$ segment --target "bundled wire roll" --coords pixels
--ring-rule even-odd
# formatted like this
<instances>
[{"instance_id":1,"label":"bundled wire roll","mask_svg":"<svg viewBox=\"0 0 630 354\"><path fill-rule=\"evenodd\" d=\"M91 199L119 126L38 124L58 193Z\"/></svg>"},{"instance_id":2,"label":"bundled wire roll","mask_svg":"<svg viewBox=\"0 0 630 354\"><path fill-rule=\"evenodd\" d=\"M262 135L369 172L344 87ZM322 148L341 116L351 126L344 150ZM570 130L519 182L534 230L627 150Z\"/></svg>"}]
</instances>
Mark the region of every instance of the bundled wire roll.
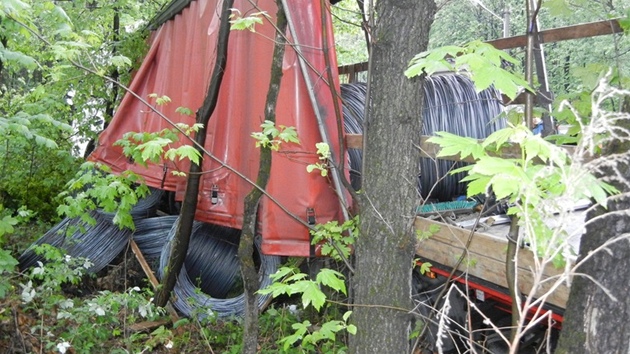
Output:
<instances>
[{"instance_id":1,"label":"bundled wire roll","mask_svg":"<svg viewBox=\"0 0 630 354\"><path fill-rule=\"evenodd\" d=\"M97 272L104 268L123 250L131 236L131 231L127 229L121 229L112 223L110 219L98 212L93 211L89 214L97 221L94 225L90 225L78 218L65 219L41 237L19 257L19 265L21 269L26 269L37 264L38 261L45 262L44 258L36 254L34 250L37 245L48 244L64 250L70 256L87 258L93 263L87 272Z\"/></svg>"},{"instance_id":2,"label":"bundled wire roll","mask_svg":"<svg viewBox=\"0 0 630 354\"><path fill-rule=\"evenodd\" d=\"M41 256L36 254L34 250L37 245L47 244L62 249L69 255L73 257L86 257L94 264L87 271L92 272L98 272L107 266L124 248L133 234L130 229L121 229L112 223L114 213L108 213L98 210L90 212L90 216L95 219L95 225L90 225L79 218L65 218L36 241L19 257L19 269L25 269L36 265L38 261L44 262L46 260ZM160 200L162 192L153 188L150 195L139 200L137 204L132 208L131 214L137 221L150 215L155 215L155 209Z\"/></svg>"},{"instance_id":3,"label":"bundled wire roll","mask_svg":"<svg viewBox=\"0 0 630 354\"><path fill-rule=\"evenodd\" d=\"M133 239L137 244L146 259L150 262L159 260L163 248L168 240L168 236L173 225L177 218L177 216L159 216L161 217L146 218L135 222L136 229L133 235Z\"/></svg>"},{"instance_id":4,"label":"bundled wire roll","mask_svg":"<svg viewBox=\"0 0 630 354\"><path fill-rule=\"evenodd\" d=\"M342 106L345 132L351 134L363 134L363 120L365 107L364 105L367 88L365 84L344 84L340 86L343 105ZM356 190L360 190L361 182L362 158L362 153L360 149L348 149L349 160L350 164L350 179L352 187Z\"/></svg>"},{"instance_id":5,"label":"bundled wire roll","mask_svg":"<svg viewBox=\"0 0 630 354\"><path fill-rule=\"evenodd\" d=\"M214 298L225 298L236 282L240 267L237 256L238 246L241 230L229 228L211 224L203 223L195 233L191 236L189 248L185 262L189 278L205 293Z\"/></svg>"},{"instance_id":6,"label":"bundled wire roll","mask_svg":"<svg viewBox=\"0 0 630 354\"><path fill-rule=\"evenodd\" d=\"M424 88L424 103L422 116L423 122L422 135L432 135L438 131L446 131L457 135L481 139L485 138L493 132L506 126L504 120L496 117L502 112L501 97L500 93L492 88L477 93L471 80L465 76L454 74L434 75L425 79ZM420 167L419 188L424 199L435 199L447 201L465 193L465 184L459 183L464 174L449 175L449 171L465 164L450 161L440 160L433 161L427 158L421 158ZM363 133L363 120L367 86L363 83L341 84L341 95L344 108L344 125L346 133L357 134ZM361 167L362 151L349 149L350 169L360 171ZM351 183L355 189L360 189L360 182L357 178L353 179L351 174Z\"/></svg>"},{"instance_id":7,"label":"bundled wire roll","mask_svg":"<svg viewBox=\"0 0 630 354\"><path fill-rule=\"evenodd\" d=\"M210 316L216 316L220 318L242 315L245 307L244 294L231 298L222 299L213 297L203 292L199 292L187 269L187 265L192 263L196 267L203 267L203 272L209 272L211 268L222 268L227 266L223 264L218 264L214 262L227 260L232 264L230 257L236 258L235 253L229 252L222 247L227 245L225 236L209 237L203 233L214 232L222 229L195 221L191 237L191 241L201 233L204 244L221 249L226 254L217 258L207 257L198 255L199 259L191 261L186 260L177 279L174 290L174 306L186 316L196 316L203 318ZM272 283L269 275L275 273L280 263L280 257L260 254L259 280L261 289ZM167 243L162 250L158 275L161 279L164 274L163 270L167 265L171 244L176 231L174 226L169 234ZM221 269L213 271L211 276L225 278L225 283L234 283L228 281L230 269ZM259 295L258 300L261 308L270 300L270 295ZM260 252L260 238L256 239L256 247ZM201 274L201 268L191 272ZM238 263L233 271L238 272ZM203 264L205 261L212 264Z\"/></svg>"}]
</instances>

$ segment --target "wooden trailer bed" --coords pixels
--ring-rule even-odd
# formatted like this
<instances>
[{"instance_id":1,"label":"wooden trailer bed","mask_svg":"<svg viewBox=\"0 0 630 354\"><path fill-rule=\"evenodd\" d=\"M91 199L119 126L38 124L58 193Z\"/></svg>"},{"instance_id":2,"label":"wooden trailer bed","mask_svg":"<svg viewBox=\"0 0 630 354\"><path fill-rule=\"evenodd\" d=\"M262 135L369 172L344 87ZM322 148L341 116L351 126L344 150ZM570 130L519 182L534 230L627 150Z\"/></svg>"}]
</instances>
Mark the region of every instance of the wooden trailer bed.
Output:
<instances>
[{"instance_id":1,"label":"wooden trailer bed","mask_svg":"<svg viewBox=\"0 0 630 354\"><path fill-rule=\"evenodd\" d=\"M433 224L433 231L437 230L428 238L418 242L416 250L419 256L429 262L436 262L451 269L456 267L459 258L464 252L466 256L458 269L464 273L504 288L508 287L506 279L506 257L509 223L489 227L485 230L472 232L471 230L430 219L418 217L415 222L416 229L428 232ZM527 246L518 249L518 256L517 269L519 289L524 295L529 294L534 283L535 255ZM546 303L565 309L569 293L569 288L566 282L562 282L546 299ZM562 274L565 269L557 269L551 264L547 264L543 269L543 278L547 279L536 293L536 297L540 296L552 287L555 281L550 281ZM577 228L583 226L584 212L573 212L571 218L576 228L575 236L569 242L577 255L581 233Z\"/></svg>"}]
</instances>

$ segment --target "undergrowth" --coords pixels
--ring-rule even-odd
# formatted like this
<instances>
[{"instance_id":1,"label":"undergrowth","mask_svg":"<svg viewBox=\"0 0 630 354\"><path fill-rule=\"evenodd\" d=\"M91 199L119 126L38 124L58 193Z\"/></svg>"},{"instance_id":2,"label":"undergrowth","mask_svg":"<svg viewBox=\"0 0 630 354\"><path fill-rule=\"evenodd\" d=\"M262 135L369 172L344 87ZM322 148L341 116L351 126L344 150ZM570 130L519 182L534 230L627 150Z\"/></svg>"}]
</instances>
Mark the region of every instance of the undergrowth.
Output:
<instances>
[{"instance_id":1,"label":"undergrowth","mask_svg":"<svg viewBox=\"0 0 630 354\"><path fill-rule=\"evenodd\" d=\"M17 353L241 353L242 327L240 318L222 319L207 318L201 321L193 318L181 318L173 322L164 310L151 304L153 293L133 256L120 257L120 264L111 266L97 276L85 273L91 264L89 260L65 255L59 250L47 245L38 250L47 260L28 270L18 271L15 252L6 251L14 261L0 260L1 283L5 292L0 293L0 352ZM287 346L282 340L296 331L292 326L296 323L310 323L306 331L317 330L332 317L335 313L323 314L297 310L301 306L289 305L298 301L286 296L282 301L268 307L260 316L259 353L301 353L346 347L342 337L319 348L311 347L309 351L296 344Z\"/></svg>"}]
</instances>

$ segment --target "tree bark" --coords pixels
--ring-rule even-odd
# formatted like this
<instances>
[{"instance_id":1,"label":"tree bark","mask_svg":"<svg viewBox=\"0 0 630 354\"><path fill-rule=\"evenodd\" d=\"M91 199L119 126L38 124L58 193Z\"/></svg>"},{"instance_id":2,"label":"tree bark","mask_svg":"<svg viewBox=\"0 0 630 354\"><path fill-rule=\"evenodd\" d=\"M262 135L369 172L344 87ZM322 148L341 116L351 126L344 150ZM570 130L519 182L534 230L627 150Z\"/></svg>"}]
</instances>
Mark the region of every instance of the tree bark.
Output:
<instances>
[{"instance_id":1,"label":"tree bark","mask_svg":"<svg viewBox=\"0 0 630 354\"><path fill-rule=\"evenodd\" d=\"M254 187L245 198L244 205L244 220L239 245L238 254L245 293L245 312L242 354L257 354L258 334L258 319L259 309L256 293L259 288L259 281L253 257L258 206L262 195L261 189L266 188L270 175L272 160L272 152L270 148L261 146L260 153L259 169L256 183L258 187ZM276 25L279 31L276 35L269 87L266 100L265 115L265 120L276 122L276 105L283 73L282 66L285 50L284 32L287 24L281 0L277 0L278 11Z\"/></svg>"},{"instance_id":2,"label":"tree bark","mask_svg":"<svg viewBox=\"0 0 630 354\"><path fill-rule=\"evenodd\" d=\"M628 285L630 281L630 243L625 240L616 243L606 251L599 251L578 270L601 283L601 287L583 276L575 276L571 286L571 290L564 318L563 327L556 352L560 354L581 353L628 353L630 349L630 296L628 296ZM595 222L588 223L580 244L579 261L608 240L630 232L630 220L627 215L630 208L630 191L627 181L615 180L613 176L630 176L630 141L616 141L605 149L606 155L616 155L617 165L609 165L600 172L600 176L619 189L621 194L613 198L608 204L608 209L598 208L587 214L587 220L597 217L602 218ZM620 122L626 130L630 127L630 119ZM624 103L624 112L630 112L629 102ZM608 290L615 299L611 299L604 291L602 287Z\"/></svg>"},{"instance_id":3,"label":"tree bark","mask_svg":"<svg viewBox=\"0 0 630 354\"><path fill-rule=\"evenodd\" d=\"M429 32L436 8L433 0L379 0L376 7L377 20L372 39L371 66L365 136L363 193L360 198L361 219L360 232L356 247L356 268L353 283L355 292L353 321L358 327L357 336L351 337L350 348L351 353L409 353L409 336L412 319L408 312L412 309L410 293L411 275L411 264L415 249L415 238L413 230L414 208L419 204L418 181L420 151L413 145L421 134L422 87L420 78L408 79L402 74L414 55L426 50Z\"/></svg>"},{"instance_id":4,"label":"tree bark","mask_svg":"<svg viewBox=\"0 0 630 354\"><path fill-rule=\"evenodd\" d=\"M184 262L187 252L198 200L198 194L203 158L198 165L191 163L179 218L176 225L176 229L169 253L169 260L160 287L156 293L154 302L157 306L164 307L168 301ZM220 88L227 60L227 53L230 28L229 17L234 0L225 0L221 9L221 19L217 43L217 54L207 94L202 105L196 114L196 122L203 124L203 128L199 130L195 136L195 140L200 146L204 146L206 135L206 127L211 115L216 107ZM203 157L203 153L200 148L196 147L200 153Z\"/></svg>"}]
</instances>

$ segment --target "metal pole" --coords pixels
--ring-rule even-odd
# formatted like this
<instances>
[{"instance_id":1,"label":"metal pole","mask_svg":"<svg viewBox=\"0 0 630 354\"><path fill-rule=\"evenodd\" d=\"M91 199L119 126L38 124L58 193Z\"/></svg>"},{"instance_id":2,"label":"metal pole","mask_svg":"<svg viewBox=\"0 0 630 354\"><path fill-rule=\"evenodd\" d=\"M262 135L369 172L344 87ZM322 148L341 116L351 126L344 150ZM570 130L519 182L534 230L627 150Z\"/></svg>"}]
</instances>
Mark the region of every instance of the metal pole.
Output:
<instances>
[{"instance_id":1,"label":"metal pole","mask_svg":"<svg viewBox=\"0 0 630 354\"><path fill-rule=\"evenodd\" d=\"M286 0L282 0L282 5L284 6L289 30L294 42L292 46L297 53L301 71L305 81L314 112L316 116L318 124L318 128L323 141L324 142L329 145L331 140L319 108L312 80L308 73L309 67L301 51L301 46L298 40L293 19ZM350 217L343 199L343 187L340 178L338 169L335 168L333 163L332 172L331 174L335 190L338 194L343 215L345 221L350 220ZM331 161L341 161L340 159L336 159L335 153L335 149L331 149Z\"/></svg>"}]
</instances>

